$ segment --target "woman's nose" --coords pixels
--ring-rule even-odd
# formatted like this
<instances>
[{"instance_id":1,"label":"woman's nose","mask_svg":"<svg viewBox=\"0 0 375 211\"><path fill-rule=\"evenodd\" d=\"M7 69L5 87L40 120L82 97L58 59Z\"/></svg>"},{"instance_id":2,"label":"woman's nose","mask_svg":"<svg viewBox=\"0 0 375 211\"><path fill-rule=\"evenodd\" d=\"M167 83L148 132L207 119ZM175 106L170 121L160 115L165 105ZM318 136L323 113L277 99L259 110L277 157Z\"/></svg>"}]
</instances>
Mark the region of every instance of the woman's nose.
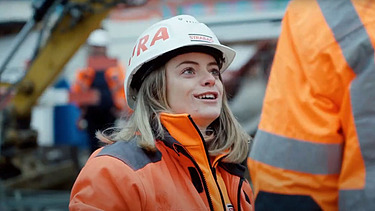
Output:
<instances>
[{"instance_id":1,"label":"woman's nose","mask_svg":"<svg viewBox=\"0 0 375 211\"><path fill-rule=\"evenodd\" d=\"M203 78L203 82L204 86L211 86L215 85L216 79L210 72L205 72Z\"/></svg>"}]
</instances>

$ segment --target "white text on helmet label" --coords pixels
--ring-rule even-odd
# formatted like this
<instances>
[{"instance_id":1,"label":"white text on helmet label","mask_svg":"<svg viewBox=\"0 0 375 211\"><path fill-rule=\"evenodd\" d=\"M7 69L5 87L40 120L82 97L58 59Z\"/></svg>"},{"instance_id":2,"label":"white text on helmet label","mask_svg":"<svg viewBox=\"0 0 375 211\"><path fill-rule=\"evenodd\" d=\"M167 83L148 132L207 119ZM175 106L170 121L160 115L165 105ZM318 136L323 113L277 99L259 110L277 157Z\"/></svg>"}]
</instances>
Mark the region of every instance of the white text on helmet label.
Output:
<instances>
[{"instance_id":1,"label":"white text on helmet label","mask_svg":"<svg viewBox=\"0 0 375 211\"><path fill-rule=\"evenodd\" d=\"M135 55L136 53L136 56L140 56L142 52L143 52L147 51L150 47L154 46L156 42L161 40L164 41L170 38L168 31L166 27L160 27L153 36L151 42L148 42L150 37L150 34L148 34L139 39L138 43L134 46L131 58L129 60L129 65L131 64L131 60Z\"/></svg>"}]
</instances>

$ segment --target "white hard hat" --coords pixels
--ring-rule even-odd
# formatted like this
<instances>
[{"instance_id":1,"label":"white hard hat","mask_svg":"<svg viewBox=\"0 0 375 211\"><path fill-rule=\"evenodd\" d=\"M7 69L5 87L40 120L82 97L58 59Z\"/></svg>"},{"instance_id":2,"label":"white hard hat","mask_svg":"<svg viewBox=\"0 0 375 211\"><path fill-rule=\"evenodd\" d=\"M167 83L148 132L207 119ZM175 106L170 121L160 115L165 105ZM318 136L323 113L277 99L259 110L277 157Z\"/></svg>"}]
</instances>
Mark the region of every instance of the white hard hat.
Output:
<instances>
[{"instance_id":1,"label":"white hard hat","mask_svg":"<svg viewBox=\"0 0 375 211\"><path fill-rule=\"evenodd\" d=\"M222 72L227 69L227 68L233 60L236 54L234 50L221 44L214 33L204 24L197 21L194 17L187 15L180 15L159 22L153 25L143 32L137 40L132 52L131 58L129 60L124 86L127 102L130 108L134 109L136 97L139 88L144 79L149 73L151 71L155 69L154 63L165 63L169 59L180 54L188 52L202 51L203 48L208 53L215 51L214 54L216 55L220 54L221 59L220 63ZM193 48L188 51L177 51L180 49L186 49L188 48Z\"/></svg>"},{"instance_id":2,"label":"white hard hat","mask_svg":"<svg viewBox=\"0 0 375 211\"><path fill-rule=\"evenodd\" d=\"M98 29L92 32L87 40L87 44L93 46L106 47L108 45L109 41L109 37L108 32L102 29Z\"/></svg>"}]
</instances>

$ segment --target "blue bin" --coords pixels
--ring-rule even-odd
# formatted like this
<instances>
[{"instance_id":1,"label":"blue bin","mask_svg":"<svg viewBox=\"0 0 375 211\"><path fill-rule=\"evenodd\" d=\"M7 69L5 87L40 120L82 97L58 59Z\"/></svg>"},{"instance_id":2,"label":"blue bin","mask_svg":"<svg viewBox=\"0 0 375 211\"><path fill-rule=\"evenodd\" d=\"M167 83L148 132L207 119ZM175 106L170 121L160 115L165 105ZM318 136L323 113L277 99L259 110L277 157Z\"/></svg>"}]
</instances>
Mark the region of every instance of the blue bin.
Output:
<instances>
[{"instance_id":1,"label":"blue bin","mask_svg":"<svg viewBox=\"0 0 375 211\"><path fill-rule=\"evenodd\" d=\"M64 105L54 106L54 145L63 145L76 146L80 148L89 148L88 141L88 137L87 132L78 129L76 123L80 116L81 112L77 106L73 104L68 104ZM63 78L58 80L54 86L54 88L60 89L64 89L69 90L69 85L67 81Z\"/></svg>"},{"instance_id":2,"label":"blue bin","mask_svg":"<svg viewBox=\"0 0 375 211\"><path fill-rule=\"evenodd\" d=\"M56 145L67 145L76 146L80 148L88 148L88 136L86 132L78 129L76 125L77 120L80 116L80 110L75 105L69 104L68 105L54 106L54 141Z\"/></svg>"}]
</instances>

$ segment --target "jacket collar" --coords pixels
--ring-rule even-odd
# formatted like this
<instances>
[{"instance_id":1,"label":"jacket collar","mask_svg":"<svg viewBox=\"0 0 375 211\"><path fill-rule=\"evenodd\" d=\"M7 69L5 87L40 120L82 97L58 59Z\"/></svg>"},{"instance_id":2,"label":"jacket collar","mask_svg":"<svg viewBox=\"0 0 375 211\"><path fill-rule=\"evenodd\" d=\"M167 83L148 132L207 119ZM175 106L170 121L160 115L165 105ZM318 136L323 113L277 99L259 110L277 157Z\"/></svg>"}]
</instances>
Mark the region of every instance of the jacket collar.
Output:
<instances>
[{"instance_id":1,"label":"jacket collar","mask_svg":"<svg viewBox=\"0 0 375 211\"><path fill-rule=\"evenodd\" d=\"M193 158L196 162L201 164L203 163L212 166L208 152L205 145L204 139L198 128L189 114L178 114L160 113L160 120L162 124L166 131L164 135L164 140L162 140L166 146L172 149L177 153L182 153ZM245 167L240 164L226 163L220 162L225 155L220 155L214 159L218 162L221 167L230 173L238 176L243 177L245 171Z\"/></svg>"},{"instance_id":2,"label":"jacket collar","mask_svg":"<svg viewBox=\"0 0 375 211\"><path fill-rule=\"evenodd\" d=\"M192 119L190 115L186 114L178 114L160 113L160 120L163 126L166 130L165 136L166 136L164 141L169 142L168 145L173 144L173 142L178 143L182 145L187 148L197 146L201 146L204 144L204 140L198 128ZM166 137L173 137L174 140L170 140L172 139Z\"/></svg>"},{"instance_id":3,"label":"jacket collar","mask_svg":"<svg viewBox=\"0 0 375 211\"><path fill-rule=\"evenodd\" d=\"M204 140L198 128L195 124L190 115L186 114L178 114L160 113L160 120L165 130L164 137L163 141L165 145L173 149L177 154L182 153L196 161L199 165L210 166L210 161L207 150L205 145Z\"/></svg>"}]
</instances>

